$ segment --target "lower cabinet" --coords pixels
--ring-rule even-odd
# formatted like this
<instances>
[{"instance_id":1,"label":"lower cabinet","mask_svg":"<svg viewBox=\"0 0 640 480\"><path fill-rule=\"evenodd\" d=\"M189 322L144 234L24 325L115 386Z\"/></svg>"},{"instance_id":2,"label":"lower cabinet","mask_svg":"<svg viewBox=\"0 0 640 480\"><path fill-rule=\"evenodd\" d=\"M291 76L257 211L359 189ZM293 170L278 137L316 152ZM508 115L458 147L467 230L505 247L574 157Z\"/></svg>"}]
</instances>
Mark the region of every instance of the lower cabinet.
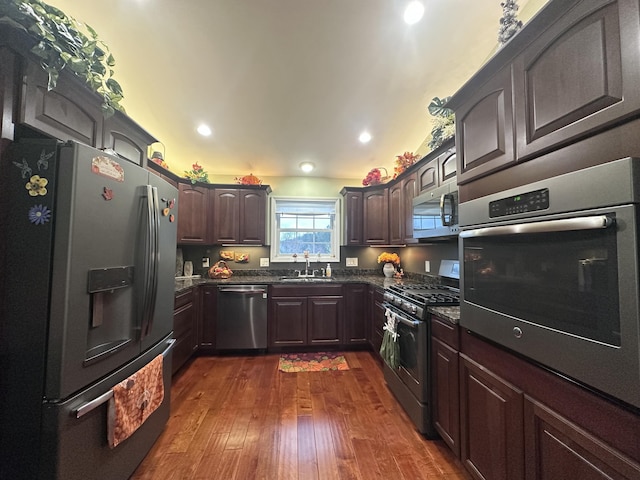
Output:
<instances>
[{"instance_id":1,"label":"lower cabinet","mask_svg":"<svg viewBox=\"0 0 640 480\"><path fill-rule=\"evenodd\" d=\"M523 392L464 355L461 355L460 376L461 461L474 477L480 479L505 480L524 479L523 418Z\"/></svg>"},{"instance_id":2,"label":"lower cabinet","mask_svg":"<svg viewBox=\"0 0 640 480\"><path fill-rule=\"evenodd\" d=\"M432 334L431 341L431 365L433 400L432 398L434 426L437 432L457 457L460 457L460 418L459 373L459 326L432 315L430 322Z\"/></svg>"},{"instance_id":3,"label":"lower cabinet","mask_svg":"<svg viewBox=\"0 0 640 480\"><path fill-rule=\"evenodd\" d=\"M174 339L176 340L173 351L172 375L174 374L182 367L198 348L198 306L199 290L195 288L176 294L175 298L174 315Z\"/></svg>"},{"instance_id":4,"label":"lower cabinet","mask_svg":"<svg viewBox=\"0 0 640 480\"><path fill-rule=\"evenodd\" d=\"M370 346L380 362L382 362L382 358L379 354L382 343L384 331L383 328L386 322L385 312L386 310L383 304L383 289L375 286L369 286L369 293L370 305L368 341Z\"/></svg>"},{"instance_id":5,"label":"lower cabinet","mask_svg":"<svg viewBox=\"0 0 640 480\"><path fill-rule=\"evenodd\" d=\"M343 289L345 304L344 341L345 345L367 345L367 298L368 288L367 284L344 284Z\"/></svg>"},{"instance_id":6,"label":"lower cabinet","mask_svg":"<svg viewBox=\"0 0 640 480\"><path fill-rule=\"evenodd\" d=\"M201 307L199 319L198 338L199 348L201 353L214 353L216 343L215 338L217 310L217 286L205 286L200 286L201 294Z\"/></svg>"},{"instance_id":7,"label":"lower cabinet","mask_svg":"<svg viewBox=\"0 0 640 480\"><path fill-rule=\"evenodd\" d=\"M637 438L640 427L640 416L499 348L487 343L467 332L461 333L459 361L460 415L460 459L474 478L497 480L578 479L582 480L629 479L640 479L640 445ZM434 388L441 388L437 382Z\"/></svg>"},{"instance_id":8,"label":"lower cabinet","mask_svg":"<svg viewBox=\"0 0 640 480\"><path fill-rule=\"evenodd\" d=\"M343 344L343 331L344 299L342 293L342 285L326 285L318 286L294 285L280 286L271 286L271 292L269 306L269 348L287 347L337 345Z\"/></svg>"}]
</instances>

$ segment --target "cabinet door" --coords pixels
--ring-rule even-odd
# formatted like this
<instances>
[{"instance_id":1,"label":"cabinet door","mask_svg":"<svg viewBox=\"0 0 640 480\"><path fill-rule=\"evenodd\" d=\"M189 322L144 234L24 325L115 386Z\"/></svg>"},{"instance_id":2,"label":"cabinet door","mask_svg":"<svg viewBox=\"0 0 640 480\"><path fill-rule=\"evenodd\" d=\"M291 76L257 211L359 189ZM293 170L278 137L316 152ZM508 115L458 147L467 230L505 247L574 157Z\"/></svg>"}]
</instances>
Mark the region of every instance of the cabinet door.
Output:
<instances>
[{"instance_id":1,"label":"cabinet door","mask_svg":"<svg viewBox=\"0 0 640 480\"><path fill-rule=\"evenodd\" d=\"M478 479L505 480L522 479L524 474L523 418L523 395L521 391L466 356L460 353L460 386L461 460L467 469Z\"/></svg>"},{"instance_id":2,"label":"cabinet door","mask_svg":"<svg viewBox=\"0 0 640 480\"><path fill-rule=\"evenodd\" d=\"M402 244L405 238L404 231L405 224L404 211L404 205L402 195L402 182L398 182L388 187L389 209L389 243L394 244Z\"/></svg>"},{"instance_id":3,"label":"cabinet door","mask_svg":"<svg viewBox=\"0 0 640 480\"><path fill-rule=\"evenodd\" d=\"M344 208L345 216L344 225L345 223L345 245L363 245L363 195L362 191L347 191L343 194L345 204Z\"/></svg>"},{"instance_id":4,"label":"cabinet door","mask_svg":"<svg viewBox=\"0 0 640 480\"><path fill-rule=\"evenodd\" d=\"M414 172L402 181L402 195L403 213L404 224L403 229L404 237L402 243L410 243L413 239L413 200L417 193L417 172Z\"/></svg>"},{"instance_id":5,"label":"cabinet door","mask_svg":"<svg viewBox=\"0 0 640 480\"><path fill-rule=\"evenodd\" d=\"M296 346L307 345L307 299L304 297L272 297L269 304L269 347Z\"/></svg>"},{"instance_id":6,"label":"cabinet door","mask_svg":"<svg viewBox=\"0 0 640 480\"><path fill-rule=\"evenodd\" d=\"M25 124L47 135L64 141L73 140L98 148L102 146L103 116L100 105L100 98L90 90L78 79L66 71L61 72L55 89L49 91L47 87L48 77L39 64L29 61L26 66L24 92L21 103L20 122Z\"/></svg>"},{"instance_id":7,"label":"cabinet door","mask_svg":"<svg viewBox=\"0 0 640 480\"><path fill-rule=\"evenodd\" d=\"M241 191L238 189L230 189L216 188L210 191L211 196L209 203L212 209L209 219L211 228L210 233L211 242L216 244L229 243L239 243L240 220L240 195Z\"/></svg>"},{"instance_id":8,"label":"cabinet door","mask_svg":"<svg viewBox=\"0 0 640 480\"><path fill-rule=\"evenodd\" d=\"M198 331L199 335L199 345L202 350L211 352L215 347L216 318L217 316L217 287L213 286L201 286L202 295L201 302L200 323Z\"/></svg>"},{"instance_id":9,"label":"cabinet door","mask_svg":"<svg viewBox=\"0 0 640 480\"><path fill-rule=\"evenodd\" d=\"M209 243L207 237L207 215L208 189L204 187L200 187L190 184L180 183L179 188L178 217L178 244L204 244Z\"/></svg>"},{"instance_id":10,"label":"cabinet door","mask_svg":"<svg viewBox=\"0 0 640 480\"><path fill-rule=\"evenodd\" d=\"M486 83L477 89L473 98L463 106L456 110L456 140L458 163L458 183L464 183L509 165L515 162L514 149L511 68L506 66Z\"/></svg>"},{"instance_id":11,"label":"cabinet door","mask_svg":"<svg viewBox=\"0 0 640 480\"><path fill-rule=\"evenodd\" d=\"M372 286L373 290L373 302L371 306L370 327L370 343L374 353L380 362L382 362L382 358L380 355L380 350L383 338L383 327L386 322L385 312L386 310L382 303L383 301L383 290Z\"/></svg>"},{"instance_id":12,"label":"cabinet door","mask_svg":"<svg viewBox=\"0 0 640 480\"><path fill-rule=\"evenodd\" d=\"M176 301L173 320L173 337L176 341L173 349L172 360L172 374L175 374L186 362L198 347L196 316L196 309L193 302L193 293L190 291L176 297Z\"/></svg>"},{"instance_id":13,"label":"cabinet door","mask_svg":"<svg viewBox=\"0 0 640 480\"><path fill-rule=\"evenodd\" d=\"M114 150L121 157L141 166L146 166L147 158L148 146L156 140L128 117L120 112L116 111L113 115L104 120L102 147Z\"/></svg>"},{"instance_id":14,"label":"cabinet door","mask_svg":"<svg viewBox=\"0 0 640 480\"><path fill-rule=\"evenodd\" d=\"M343 289L345 300L344 329L344 343L347 345L367 344L367 333L366 325L367 321L366 314L366 302L368 298L367 284L345 284Z\"/></svg>"},{"instance_id":15,"label":"cabinet door","mask_svg":"<svg viewBox=\"0 0 640 480\"><path fill-rule=\"evenodd\" d=\"M459 381L459 366L458 351L452 348L433 336L431 342L433 408L434 424L437 431L458 458L460 455L460 424Z\"/></svg>"},{"instance_id":16,"label":"cabinet door","mask_svg":"<svg viewBox=\"0 0 640 480\"><path fill-rule=\"evenodd\" d=\"M420 167L417 173L417 185L420 194L434 188L439 185L438 168L437 159L432 159Z\"/></svg>"},{"instance_id":17,"label":"cabinet door","mask_svg":"<svg viewBox=\"0 0 640 480\"><path fill-rule=\"evenodd\" d=\"M244 189L240 191L240 218L239 243L261 245L266 243L266 210L267 192L263 190L252 190Z\"/></svg>"},{"instance_id":18,"label":"cabinet door","mask_svg":"<svg viewBox=\"0 0 640 480\"><path fill-rule=\"evenodd\" d=\"M556 148L598 131L635 114L640 110L640 90L636 84L640 74L640 51L638 41L640 34L638 1L606 1L590 0L581 3L554 24L528 47L514 62L514 96L516 117L517 151L519 161Z\"/></svg>"},{"instance_id":19,"label":"cabinet door","mask_svg":"<svg viewBox=\"0 0 640 480\"><path fill-rule=\"evenodd\" d=\"M526 456L526 479L565 479L574 478L582 480L626 479L640 479L640 464L613 449L592 435L532 398L525 396L524 409L524 425Z\"/></svg>"},{"instance_id":20,"label":"cabinet door","mask_svg":"<svg viewBox=\"0 0 640 480\"><path fill-rule=\"evenodd\" d=\"M363 192L363 239L365 244L372 245L378 244L381 245L389 244L388 189L383 188Z\"/></svg>"},{"instance_id":21,"label":"cabinet door","mask_svg":"<svg viewBox=\"0 0 640 480\"><path fill-rule=\"evenodd\" d=\"M342 344L343 316L343 296L325 296L313 297L308 297L308 324L307 328L308 340L308 345L337 345Z\"/></svg>"},{"instance_id":22,"label":"cabinet door","mask_svg":"<svg viewBox=\"0 0 640 480\"><path fill-rule=\"evenodd\" d=\"M449 181L456 179L457 173L457 157L455 147L449 149L440 155L439 155L437 160L438 164L440 183L441 185Z\"/></svg>"},{"instance_id":23,"label":"cabinet door","mask_svg":"<svg viewBox=\"0 0 640 480\"><path fill-rule=\"evenodd\" d=\"M18 102L17 93L14 86L18 84L17 76L19 71L18 63L18 59L15 53L3 45L0 49L0 63L3 67L0 71L0 139L14 140L14 126L16 119L14 116L14 102ZM0 156L2 152L0 149Z\"/></svg>"}]
</instances>

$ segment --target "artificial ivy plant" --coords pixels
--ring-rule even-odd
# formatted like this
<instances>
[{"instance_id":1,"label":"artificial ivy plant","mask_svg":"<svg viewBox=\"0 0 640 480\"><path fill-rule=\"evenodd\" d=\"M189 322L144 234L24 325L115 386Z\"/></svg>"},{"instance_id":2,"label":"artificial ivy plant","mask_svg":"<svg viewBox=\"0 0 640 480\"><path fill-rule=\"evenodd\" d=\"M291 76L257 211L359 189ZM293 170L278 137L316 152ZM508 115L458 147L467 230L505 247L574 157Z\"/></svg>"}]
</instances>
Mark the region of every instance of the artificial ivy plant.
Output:
<instances>
[{"instance_id":1,"label":"artificial ivy plant","mask_svg":"<svg viewBox=\"0 0 640 480\"><path fill-rule=\"evenodd\" d=\"M438 148L443 142L454 135L455 135L455 118L453 110L450 109L445 106L451 97L442 98L434 97L428 107L429 114L434 117L433 122L433 127L431 133L431 139L428 144L431 150Z\"/></svg>"},{"instance_id":2,"label":"artificial ivy plant","mask_svg":"<svg viewBox=\"0 0 640 480\"><path fill-rule=\"evenodd\" d=\"M61 71L66 68L85 81L90 88L103 98L102 108L104 116L110 116L117 110L124 112L124 108L119 104L123 97L121 86L113 77L115 60L104 42L98 39L97 33L88 25L80 23L60 10L39 0L0 0L0 21L21 29L37 41L31 52L40 57L41 65L48 75L48 90L54 89Z\"/></svg>"}]
</instances>

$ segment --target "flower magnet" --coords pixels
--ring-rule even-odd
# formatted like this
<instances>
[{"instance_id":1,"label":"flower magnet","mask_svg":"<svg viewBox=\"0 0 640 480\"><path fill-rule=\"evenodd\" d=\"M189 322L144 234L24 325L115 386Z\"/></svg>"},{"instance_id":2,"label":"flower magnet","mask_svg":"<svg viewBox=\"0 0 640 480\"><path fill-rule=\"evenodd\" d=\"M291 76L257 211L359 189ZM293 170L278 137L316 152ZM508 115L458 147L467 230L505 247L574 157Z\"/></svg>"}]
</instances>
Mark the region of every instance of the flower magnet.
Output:
<instances>
[{"instance_id":1,"label":"flower magnet","mask_svg":"<svg viewBox=\"0 0 640 480\"><path fill-rule=\"evenodd\" d=\"M48 179L38 176L40 175L33 175L24 187L28 190L30 196L36 196L40 195L43 196L47 194L47 189L45 188L48 183Z\"/></svg>"},{"instance_id":2,"label":"flower magnet","mask_svg":"<svg viewBox=\"0 0 640 480\"><path fill-rule=\"evenodd\" d=\"M36 225L42 225L49 222L51 217L51 211L47 207L40 204L35 206L31 207L28 213L28 217L30 222Z\"/></svg>"}]
</instances>

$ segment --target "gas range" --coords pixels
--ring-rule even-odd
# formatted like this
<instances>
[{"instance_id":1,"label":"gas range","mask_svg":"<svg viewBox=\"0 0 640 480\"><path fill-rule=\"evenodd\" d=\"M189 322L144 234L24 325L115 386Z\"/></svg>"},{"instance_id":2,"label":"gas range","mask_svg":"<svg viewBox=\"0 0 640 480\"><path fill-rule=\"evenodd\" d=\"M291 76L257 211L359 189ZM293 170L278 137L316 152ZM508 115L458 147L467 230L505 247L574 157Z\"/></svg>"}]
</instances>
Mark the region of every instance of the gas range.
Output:
<instances>
[{"instance_id":1,"label":"gas range","mask_svg":"<svg viewBox=\"0 0 640 480\"><path fill-rule=\"evenodd\" d=\"M455 306L459 305L459 289L442 284L432 283L423 283L425 284L403 285L393 285L386 288L384 292L384 300L406 313L419 320L425 320L426 308L436 306Z\"/></svg>"}]
</instances>

